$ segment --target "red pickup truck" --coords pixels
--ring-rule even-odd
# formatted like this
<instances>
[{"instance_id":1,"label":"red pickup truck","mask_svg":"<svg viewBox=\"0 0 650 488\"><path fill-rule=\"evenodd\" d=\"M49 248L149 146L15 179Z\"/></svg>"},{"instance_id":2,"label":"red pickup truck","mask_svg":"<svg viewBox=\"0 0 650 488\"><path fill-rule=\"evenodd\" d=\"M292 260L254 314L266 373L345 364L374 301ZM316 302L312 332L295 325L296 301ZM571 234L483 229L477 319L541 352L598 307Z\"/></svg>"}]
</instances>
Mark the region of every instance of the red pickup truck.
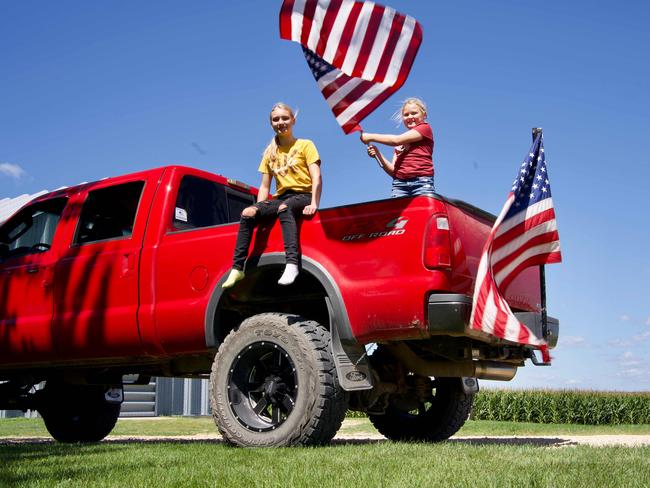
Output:
<instances>
[{"instance_id":1,"label":"red pickup truck","mask_svg":"<svg viewBox=\"0 0 650 488\"><path fill-rule=\"evenodd\" d=\"M241 210L254 201L257 190L234 180L188 167L169 166L54 191L29 203L0 226L0 409L37 409L52 436L62 442L98 441L115 426L122 400L123 375L137 375L138 381L148 382L151 376L211 377L211 408L217 426L228 443L245 446L315 445L330 442L348 409L366 412L378 430L389 438L436 441L448 438L463 425L478 387L476 377L509 381L528 358L536 361L532 349L468 329L472 290L479 258L494 217L468 204L438 196L390 199L324 209L301 222L302 269L295 284L283 288L276 283L285 263L280 228L273 222L256 230L244 280L226 291L220 287L229 271ZM542 284L538 269L528 269L507 290L508 303L534 332L555 346L559 329L557 319L542 320Z\"/></svg>"}]
</instances>

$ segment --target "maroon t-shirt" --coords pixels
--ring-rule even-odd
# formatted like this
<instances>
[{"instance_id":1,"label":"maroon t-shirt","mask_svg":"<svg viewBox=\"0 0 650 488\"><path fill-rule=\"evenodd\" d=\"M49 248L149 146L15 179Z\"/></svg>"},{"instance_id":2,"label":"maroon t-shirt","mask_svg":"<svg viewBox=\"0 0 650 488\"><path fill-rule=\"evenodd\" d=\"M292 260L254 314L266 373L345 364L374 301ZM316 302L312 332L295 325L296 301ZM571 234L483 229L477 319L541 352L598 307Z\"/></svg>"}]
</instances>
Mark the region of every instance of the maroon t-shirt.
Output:
<instances>
[{"instance_id":1,"label":"maroon t-shirt","mask_svg":"<svg viewBox=\"0 0 650 488\"><path fill-rule=\"evenodd\" d=\"M412 128L423 136L421 140L414 143L396 147L395 152L396 156L394 177L398 179L406 179L424 176L433 176L434 172L432 156L434 144L434 140L432 130L428 123L424 122Z\"/></svg>"}]
</instances>

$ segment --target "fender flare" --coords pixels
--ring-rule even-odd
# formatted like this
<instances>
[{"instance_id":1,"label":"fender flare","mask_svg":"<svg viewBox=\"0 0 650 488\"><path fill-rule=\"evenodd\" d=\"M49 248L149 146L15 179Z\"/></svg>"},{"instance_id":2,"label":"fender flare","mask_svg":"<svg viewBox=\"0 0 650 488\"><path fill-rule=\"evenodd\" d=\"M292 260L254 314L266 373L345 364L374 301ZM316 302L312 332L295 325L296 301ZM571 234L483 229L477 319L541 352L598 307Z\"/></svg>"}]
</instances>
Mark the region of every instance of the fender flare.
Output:
<instances>
[{"instance_id":1,"label":"fender flare","mask_svg":"<svg viewBox=\"0 0 650 488\"><path fill-rule=\"evenodd\" d=\"M308 256L302 256L302 271L311 274L324 288L330 311L330 330L336 329L337 335L343 343L357 343L352 331L344 301L336 281L323 265ZM217 348L219 344L216 333L217 325L214 323L219 304L225 291L221 286L225 281L229 271L222 275L214 288L205 313L205 339L207 348ZM285 265L285 253L270 253L262 255L257 263L256 268L260 268L273 265Z\"/></svg>"}]
</instances>

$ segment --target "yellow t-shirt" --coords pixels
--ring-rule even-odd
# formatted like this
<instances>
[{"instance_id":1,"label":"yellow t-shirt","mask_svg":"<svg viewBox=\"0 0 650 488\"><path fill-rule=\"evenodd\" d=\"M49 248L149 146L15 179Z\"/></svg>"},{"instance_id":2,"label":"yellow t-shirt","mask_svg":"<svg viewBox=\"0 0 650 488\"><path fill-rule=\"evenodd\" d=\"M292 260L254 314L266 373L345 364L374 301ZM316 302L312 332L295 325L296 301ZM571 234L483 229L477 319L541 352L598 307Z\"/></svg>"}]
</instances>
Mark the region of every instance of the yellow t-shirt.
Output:
<instances>
[{"instance_id":1,"label":"yellow t-shirt","mask_svg":"<svg viewBox=\"0 0 650 488\"><path fill-rule=\"evenodd\" d=\"M318 152L314 144L311 140L303 139L296 139L291 145L283 146L278 146L277 154L271 157L264 155L258 169L261 173L270 174L275 177L276 187L276 192L273 196L279 196L289 190L301 193L309 193L312 189L312 181L308 166L320 160Z\"/></svg>"}]
</instances>

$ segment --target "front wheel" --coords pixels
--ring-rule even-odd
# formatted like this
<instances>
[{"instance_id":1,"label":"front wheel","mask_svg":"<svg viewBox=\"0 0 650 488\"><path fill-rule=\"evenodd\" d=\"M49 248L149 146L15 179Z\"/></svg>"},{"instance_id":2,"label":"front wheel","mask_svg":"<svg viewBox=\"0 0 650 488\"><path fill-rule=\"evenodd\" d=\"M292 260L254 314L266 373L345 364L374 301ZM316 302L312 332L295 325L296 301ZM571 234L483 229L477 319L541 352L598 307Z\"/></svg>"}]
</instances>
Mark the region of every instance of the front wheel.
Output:
<instances>
[{"instance_id":1,"label":"front wheel","mask_svg":"<svg viewBox=\"0 0 650 488\"><path fill-rule=\"evenodd\" d=\"M391 440L404 441L436 442L448 439L460 429L468 418L473 404L474 394L464 393L460 378L436 378L433 382L434 387L429 398L416 405L405 407L402 402L394 401L390 403L383 415L369 415L370 420L378 431Z\"/></svg>"},{"instance_id":2,"label":"front wheel","mask_svg":"<svg viewBox=\"0 0 650 488\"><path fill-rule=\"evenodd\" d=\"M42 393L38 410L43 418L46 428L55 440L66 443L79 442L98 442L108 435L114 427L119 416L121 404L106 401L106 387L91 385L73 385L48 381Z\"/></svg>"},{"instance_id":3,"label":"front wheel","mask_svg":"<svg viewBox=\"0 0 650 488\"><path fill-rule=\"evenodd\" d=\"M328 331L316 322L294 315L275 313L264 313L248 318L227 336L215 357L211 375L211 403L214 420L225 440L232 445L270 447L301 445L320 445L329 443L339 428L347 410L347 397L339 384L330 350L330 336Z\"/></svg>"}]
</instances>

